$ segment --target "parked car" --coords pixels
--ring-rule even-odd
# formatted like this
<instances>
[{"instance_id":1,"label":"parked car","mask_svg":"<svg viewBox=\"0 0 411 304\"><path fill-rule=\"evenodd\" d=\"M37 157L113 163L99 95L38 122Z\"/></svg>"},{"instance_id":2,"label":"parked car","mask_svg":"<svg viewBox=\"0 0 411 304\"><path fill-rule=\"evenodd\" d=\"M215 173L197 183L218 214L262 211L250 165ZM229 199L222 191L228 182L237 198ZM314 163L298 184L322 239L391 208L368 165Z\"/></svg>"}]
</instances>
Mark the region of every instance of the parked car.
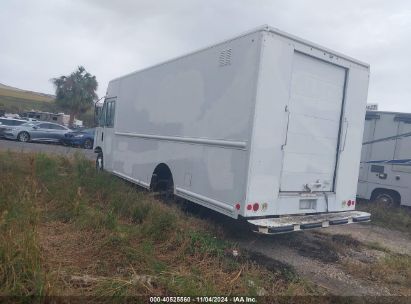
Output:
<instances>
[{"instance_id":1,"label":"parked car","mask_svg":"<svg viewBox=\"0 0 411 304\"><path fill-rule=\"evenodd\" d=\"M94 137L95 130L96 129L92 128L90 129L86 129L75 131L69 132L65 134L61 141L63 145L74 146L78 146L82 147L86 149L93 149Z\"/></svg>"},{"instance_id":2,"label":"parked car","mask_svg":"<svg viewBox=\"0 0 411 304\"><path fill-rule=\"evenodd\" d=\"M4 130L4 137L11 139L17 140L22 142L35 141L56 142L60 142L66 133L71 132L71 129L61 125L53 123L45 122L27 122L17 126L10 126Z\"/></svg>"},{"instance_id":3,"label":"parked car","mask_svg":"<svg viewBox=\"0 0 411 304\"><path fill-rule=\"evenodd\" d=\"M27 122L27 121L19 119L17 119L1 117L0 120L0 138L5 136L4 135L5 130L11 127L18 126L23 124Z\"/></svg>"}]
</instances>

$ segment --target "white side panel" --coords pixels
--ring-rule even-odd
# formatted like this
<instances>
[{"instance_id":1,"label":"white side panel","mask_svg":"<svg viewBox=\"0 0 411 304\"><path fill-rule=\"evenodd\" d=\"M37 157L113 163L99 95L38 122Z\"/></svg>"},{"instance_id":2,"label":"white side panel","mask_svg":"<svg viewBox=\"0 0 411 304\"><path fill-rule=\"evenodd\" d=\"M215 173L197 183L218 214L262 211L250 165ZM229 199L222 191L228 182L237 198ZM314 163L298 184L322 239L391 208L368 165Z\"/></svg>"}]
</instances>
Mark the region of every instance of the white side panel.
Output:
<instances>
[{"instance_id":1,"label":"white side panel","mask_svg":"<svg viewBox=\"0 0 411 304\"><path fill-rule=\"evenodd\" d=\"M368 175L368 164L366 164L366 160L370 160L372 150L372 146L371 144L367 144L362 146L361 155L361 162L359 176L359 180L366 180ZM364 128L363 143L365 143L373 140L377 121L377 119L366 119L365 122Z\"/></svg>"},{"instance_id":2,"label":"white side panel","mask_svg":"<svg viewBox=\"0 0 411 304\"><path fill-rule=\"evenodd\" d=\"M310 189L314 191L332 191L336 160L345 80L345 69L306 55L295 53L293 59L293 69L291 83L291 91L289 105L289 118L286 144L284 148L284 156L280 191L306 191Z\"/></svg>"},{"instance_id":3,"label":"white side panel","mask_svg":"<svg viewBox=\"0 0 411 304\"><path fill-rule=\"evenodd\" d=\"M369 70L355 65L350 65L349 68L347 82L343 117L346 122L346 132L340 136L344 136L344 142L341 148L337 165L337 170L335 187L336 195L336 200L335 204L330 204L329 211L339 211L349 209L354 209L354 206L348 207L342 203L347 200L356 198L356 191L358 180L364 123L368 90L369 74Z\"/></svg>"},{"instance_id":4,"label":"white side panel","mask_svg":"<svg viewBox=\"0 0 411 304\"><path fill-rule=\"evenodd\" d=\"M358 198L369 198L367 192L368 194L368 182L367 182L369 171L369 165L365 162L370 159L371 154L372 150L372 145L363 145L361 152L361 161L360 165L358 182L357 193ZM377 119L367 119L365 120L363 140L361 141L364 143L370 141L374 139L374 135Z\"/></svg>"},{"instance_id":5,"label":"white side panel","mask_svg":"<svg viewBox=\"0 0 411 304\"><path fill-rule=\"evenodd\" d=\"M411 124L409 119L401 120L400 117L405 116L411 117L411 115L405 113L377 112L370 112L376 119L366 120L366 127L364 131L364 142L372 142L363 145L362 154L362 162L360 168L360 175L357 194L360 198L370 199L373 193L377 189L382 190L386 189L396 191L401 195L401 205L411 205L411 140L411 136L398 136L411 132ZM370 126L375 125L373 135L370 137Z\"/></svg>"},{"instance_id":6,"label":"white side panel","mask_svg":"<svg viewBox=\"0 0 411 304\"><path fill-rule=\"evenodd\" d=\"M176 194L233 217L237 217L239 211L234 210L235 203L244 203L249 153L249 143L251 134L255 100L255 91L261 38L261 33L253 33L210 48L115 80L110 83L108 96L117 96L115 131L114 141L111 145L114 150L112 163L105 166L120 175L134 180L143 185L149 185L155 167L160 163L165 163L172 172ZM104 148L109 152L109 147Z\"/></svg>"},{"instance_id":7,"label":"white side panel","mask_svg":"<svg viewBox=\"0 0 411 304\"><path fill-rule=\"evenodd\" d=\"M256 202L263 203L267 203L268 207L265 211L252 212L248 211L245 215L251 216L277 214L279 186L283 152L281 148L285 141L287 115L285 108L289 99L289 86L292 68L292 61L294 49L293 45L288 41L276 39L274 35L265 34L263 40L259 79L258 83L257 98L251 147L250 163L246 203L249 204Z\"/></svg>"},{"instance_id":8,"label":"white side panel","mask_svg":"<svg viewBox=\"0 0 411 304\"><path fill-rule=\"evenodd\" d=\"M404 160L411 160L411 135L406 137L400 137L395 140L395 144L394 159L399 161ZM392 165L393 172L394 171L406 173L409 173L409 179L406 181L402 181L402 184L406 185L411 188L411 164L409 163L406 165ZM405 134L411 132L411 123L407 123L400 121L398 127L398 134Z\"/></svg>"},{"instance_id":9,"label":"white side panel","mask_svg":"<svg viewBox=\"0 0 411 304\"><path fill-rule=\"evenodd\" d=\"M251 147L250 164L246 204L252 204L256 202L267 207L256 212L246 210L245 216L259 216L325 212L354 210L354 206L348 206L346 202L355 198L357 185L365 110L367 97L369 72L368 68L328 53L272 33L265 33L263 41L262 56L257 95L256 109ZM330 174L328 169L336 161L332 157L327 161L320 151L313 146L313 140L308 140L304 132L309 128L321 131L325 138L332 137L332 142L325 140L321 141L323 150L333 151L333 157L337 153L335 129L329 126L338 127L332 122L324 122L318 119L311 120L301 115L299 120L287 127L294 132L295 136L291 139L286 137L288 114L286 110L292 93L291 82L293 57L295 52L299 52L326 62L333 66L340 66L342 71L347 70L345 93L342 117L344 121L339 140L341 144L337 166L335 186L334 192L319 192L315 193L295 192L280 192L280 180L284 154L283 145L294 144L303 144L305 152L314 152L319 155L309 157L310 161L307 165L306 158L288 164L291 169L309 165L318 176L324 173L325 177L329 178ZM333 105L324 105L308 109L311 114L325 116L336 111ZM337 72L333 83L339 83L344 77L343 73ZM296 112L301 109L300 115L306 112L308 108L299 107ZM336 95L333 91L333 96L340 96L341 89ZM303 135L297 134L299 129ZM339 103L341 111L341 100Z\"/></svg>"}]
</instances>

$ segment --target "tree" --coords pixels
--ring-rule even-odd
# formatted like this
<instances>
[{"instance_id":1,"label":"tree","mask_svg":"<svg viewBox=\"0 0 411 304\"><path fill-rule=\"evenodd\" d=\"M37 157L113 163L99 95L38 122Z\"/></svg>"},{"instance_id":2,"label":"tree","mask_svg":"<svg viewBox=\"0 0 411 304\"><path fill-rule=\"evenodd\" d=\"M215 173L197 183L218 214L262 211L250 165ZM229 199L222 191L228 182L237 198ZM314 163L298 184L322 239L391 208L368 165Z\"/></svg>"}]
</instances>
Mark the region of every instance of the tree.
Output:
<instances>
[{"instance_id":1,"label":"tree","mask_svg":"<svg viewBox=\"0 0 411 304\"><path fill-rule=\"evenodd\" d=\"M77 70L68 76L62 76L58 78L54 78L51 80L56 89L56 104L70 114L69 125L72 126L74 121L75 116L85 112L93 106L94 102L98 98L96 92L98 84L96 77L87 72L83 66L79 66Z\"/></svg>"}]
</instances>

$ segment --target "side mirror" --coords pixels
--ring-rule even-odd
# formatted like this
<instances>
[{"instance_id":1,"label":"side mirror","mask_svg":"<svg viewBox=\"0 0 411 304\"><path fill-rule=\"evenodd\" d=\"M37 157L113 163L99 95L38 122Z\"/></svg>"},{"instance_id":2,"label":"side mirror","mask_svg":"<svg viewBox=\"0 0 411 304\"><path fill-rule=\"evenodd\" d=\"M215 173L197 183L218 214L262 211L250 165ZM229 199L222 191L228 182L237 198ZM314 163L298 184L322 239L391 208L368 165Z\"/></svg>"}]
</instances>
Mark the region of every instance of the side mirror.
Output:
<instances>
[{"instance_id":1,"label":"side mirror","mask_svg":"<svg viewBox=\"0 0 411 304\"><path fill-rule=\"evenodd\" d=\"M33 129L38 129L40 127L36 126L32 126Z\"/></svg>"},{"instance_id":2,"label":"side mirror","mask_svg":"<svg viewBox=\"0 0 411 304\"><path fill-rule=\"evenodd\" d=\"M94 108L94 126L99 126L99 122L101 113L101 107L98 106L96 102Z\"/></svg>"}]
</instances>

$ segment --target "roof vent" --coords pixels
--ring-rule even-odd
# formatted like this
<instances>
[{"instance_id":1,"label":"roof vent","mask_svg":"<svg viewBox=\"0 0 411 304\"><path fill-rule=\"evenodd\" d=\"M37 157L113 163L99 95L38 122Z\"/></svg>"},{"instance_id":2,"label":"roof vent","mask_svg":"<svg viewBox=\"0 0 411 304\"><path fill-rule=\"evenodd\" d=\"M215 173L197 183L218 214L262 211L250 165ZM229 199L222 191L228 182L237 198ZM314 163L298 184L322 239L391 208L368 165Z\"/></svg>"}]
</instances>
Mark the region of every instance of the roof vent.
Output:
<instances>
[{"instance_id":1,"label":"roof vent","mask_svg":"<svg viewBox=\"0 0 411 304\"><path fill-rule=\"evenodd\" d=\"M221 67L226 66L231 64L231 62L232 48L221 51L219 58L219 66Z\"/></svg>"}]
</instances>

